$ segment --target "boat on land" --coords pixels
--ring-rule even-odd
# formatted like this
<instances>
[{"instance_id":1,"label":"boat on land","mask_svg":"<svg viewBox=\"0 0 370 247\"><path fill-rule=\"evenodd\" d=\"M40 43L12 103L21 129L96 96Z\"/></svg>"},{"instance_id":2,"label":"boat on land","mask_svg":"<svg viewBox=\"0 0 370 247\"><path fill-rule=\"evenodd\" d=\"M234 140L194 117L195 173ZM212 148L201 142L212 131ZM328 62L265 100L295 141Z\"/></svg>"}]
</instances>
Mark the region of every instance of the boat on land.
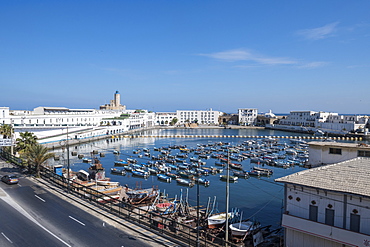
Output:
<instances>
[{"instance_id":1,"label":"boat on land","mask_svg":"<svg viewBox=\"0 0 370 247\"><path fill-rule=\"evenodd\" d=\"M215 214L210 216L207 218L207 222L208 228L212 229L216 228L220 228L221 227L225 224L226 220L226 213L218 213L220 214ZM228 212L228 220L232 219L234 216L234 214L230 212L229 214Z\"/></svg>"},{"instance_id":2,"label":"boat on land","mask_svg":"<svg viewBox=\"0 0 370 247\"><path fill-rule=\"evenodd\" d=\"M98 185L107 186L118 186L119 184L119 182L111 181L109 180L111 179L103 179L101 180L96 180L96 182Z\"/></svg>"},{"instance_id":3,"label":"boat on land","mask_svg":"<svg viewBox=\"0 0 370 247\"><path fill-rule=\"evenodd\" d=\"M132 204L138 204L151 202L155 200L159 193L157 189L152 188L142 189L130 189L126 186L125 192L126 196L125 197L126 201Z\"/></svg>"},{"instance_id":4,"label":"boat on land","mask_svg":"<svg viewBox=\"0 0 370 247\"><path fill-rule=\"evenodd\" d=\"M111 168L111 173L114 174L122 175L126 175L126 171L123 169Z\"/></svg>"},{"instance_id":5,"label":"boat on land","mask_svg":"<svg viewBox=\"0 0 370 247\"><path fill-rule=\"evenodd\" d=\"M252 221L245 221L243 222L239 222L228 225L231 231L231 235L234 236L240 237L247 236L252 232L256 230L261 227L260 224L256 223Z\"/></svg>"},{"instance_id":6,"label":"boat on land","mask_svg":"<svg viewBox=\"0 0 370 247\"><path fill-rule=\"evenodd\" d=\"M169 202L165 203L160 203L156 204L156 210L159 212L165 212L169 210L174 207L174 204Z\"/></svg>"}]
</instances>

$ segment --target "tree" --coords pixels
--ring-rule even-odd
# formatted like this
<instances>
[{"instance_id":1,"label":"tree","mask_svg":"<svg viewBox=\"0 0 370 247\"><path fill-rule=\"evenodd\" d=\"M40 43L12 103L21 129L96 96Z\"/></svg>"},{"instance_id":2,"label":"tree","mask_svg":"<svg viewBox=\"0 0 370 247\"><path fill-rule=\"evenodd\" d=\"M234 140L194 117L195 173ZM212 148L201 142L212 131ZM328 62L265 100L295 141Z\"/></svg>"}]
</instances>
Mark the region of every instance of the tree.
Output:
<instances>
[{"instance_id":1,"label":"tree","mask_svg":"<svg viewBox=\"0 0 370 247\"><path fill-rule=\"evenodd\" d=\"M29 147L37 144L37 138L35 134L31 132L25 131L27 132L22 132L20 133L20 137L16 139L16 146L15 148L16 152L22 153L26 152L27 148Z\"/></svg>"},{"instance_id":2,"label":"tree","mask_svg":"<svg viewBox=\"0 0 370 247\"><path fill-rule=\"evenodd\" d=\"M12 125L5 124L0 126L0 134L3 135L3 138L11 138L14 132Z\"/></svg>"},{"instance_id":3,"label":"tree","mask_svg":"<svg viewBox=\"0 0 370 247\"><path fill-rule=\"evenodd\" d=\"M27 149L26 153L27 161L28 161L29 169L34 168L36 173L36 177L40 177L40 170L42 165L50 158L54 157L54 153L48 153L48 149L40 144L37 143L37 144L29 146Z\"/></svg>"},{"instance_id":4,"label":"tree","mask_svg":"<svg viewBox=\"0 0 370 247\"><path fill-rule=\"evenodd\" d=\"M177 125L175 124L179 121L178 120L177 118L173 118L170 123L171 126Z\"/></svg>"}]
</instances>

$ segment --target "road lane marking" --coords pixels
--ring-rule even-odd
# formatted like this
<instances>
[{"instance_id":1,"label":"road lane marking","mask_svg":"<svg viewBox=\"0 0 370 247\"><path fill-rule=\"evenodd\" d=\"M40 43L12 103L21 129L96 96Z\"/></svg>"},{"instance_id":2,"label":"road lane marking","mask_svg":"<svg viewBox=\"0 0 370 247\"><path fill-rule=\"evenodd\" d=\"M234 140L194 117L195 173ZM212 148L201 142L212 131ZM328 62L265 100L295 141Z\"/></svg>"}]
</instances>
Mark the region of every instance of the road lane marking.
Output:
<instances>
[{"instance_id":1,"label":"road lane marking","mask_svg":"<svg viewBox=\"0 0 370 247\"><path fill-rule=\"evenodd\" d=\"M47 202L45 200L40 197L36 195L34 196L43 202Z\"/></svg>"},{"instance_id":2,"label":"road lane marking","mask_svg":"<svg viewBox=\"0 0 370 247\"><path fill-rule=\"evenodd\" d=\"M7 241L8 241L13 244L13 243L2 231L1 233Z\"/></svg>"},{"instance_id":3,"label":"road lane marking","mask_svg":"<svg viewBox=\"0 0 370 247\"><path fill-rule=\"evenodd\" d=\"M82 222L78 220L71 216L68 217L75 221L84 226L86 225Z\"/></svg>"}]
</instances>

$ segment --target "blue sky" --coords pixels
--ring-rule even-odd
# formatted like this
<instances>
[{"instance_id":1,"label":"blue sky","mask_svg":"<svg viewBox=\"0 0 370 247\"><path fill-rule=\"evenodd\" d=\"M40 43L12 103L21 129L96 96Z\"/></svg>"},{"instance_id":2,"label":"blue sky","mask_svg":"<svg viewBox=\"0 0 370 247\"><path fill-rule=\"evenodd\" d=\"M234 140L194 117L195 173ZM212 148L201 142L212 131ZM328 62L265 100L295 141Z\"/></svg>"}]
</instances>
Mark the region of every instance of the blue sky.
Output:
<instances>
[{"instance_id":1,"label":"blue sky","mask_svg":"<svg viewBox=\"0 0 370 247\"><path fill-rule=\"evenodd\" d=\"M340 0L284 1L269 0L265 1L236 0L230 1L207 0L195 1L188 0L168 1L155 0L105 1L86 0L62 1L13 0L0 2L0 77L1 89L0 106L7 106L11 109L31 110L39 106L62 106L72 108L98 108L112 99L116 89L121 93L121 103L126 105L128 109L146 109L157 112L181 110L199 110L212 109L232 113L239 108L258 108L259 112L287 113L292 110L306 110L361 114L370 114L370 13L370 0L344 1Z\"/></svg>"}]
</instances>

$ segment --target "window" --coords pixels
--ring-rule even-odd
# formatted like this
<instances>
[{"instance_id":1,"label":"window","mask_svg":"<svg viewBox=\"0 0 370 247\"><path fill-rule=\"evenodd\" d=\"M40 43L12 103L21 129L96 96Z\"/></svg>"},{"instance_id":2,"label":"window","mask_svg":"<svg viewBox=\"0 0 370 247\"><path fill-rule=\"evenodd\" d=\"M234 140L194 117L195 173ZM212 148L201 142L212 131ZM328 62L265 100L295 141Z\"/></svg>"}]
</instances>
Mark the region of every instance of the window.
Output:
<instances>
[{"instance_id":1,"label":"window","mask_svg":"<svg viewBox=\"0 0 370 247\"><path fill-rule=\"evenodd\" d=\"M330 148L329 150L329 154L336 154L341 155L342 153L342 149L338 148Z\"/></svg>"},{"instance_id":2,"label":"window","mask_svg":"<svg viewBox=\"0 0 370 247\"><path fill-rule=\"evenodd\" d=\"M316 221L317 223L318 217L318 206L310 205L309 208L309 220Z\"/></svg>"},{"instance_id":3,"label":"window","mask_svg":"<svg viewBox=\"0 0 370 247\"><path fill-rule=\"evenodd\" d=\"M360 215L352 213L351 212L350 219L350 230L356 232L360 232Z\"/></svg>"},{"instance_id":4,"label":"window","mask_svg":"<svg viewBox=\"0 0 370 247\"><path fill-rule=\"evenodd\" d=\"M370 151L358 150L358 155L356 156L361 157L370 157Z\"/></svg>"},{"instance_id":5,"label":"window","mask_svg":"<svg viewBox=\"0 0 370 247\"><path fill-rule=\"evenodd\" d=\"M326 208L325 215L325 224L329 225L334 226L334 212L336 212L332 209Z\"/></svg>"}]
</instances>

